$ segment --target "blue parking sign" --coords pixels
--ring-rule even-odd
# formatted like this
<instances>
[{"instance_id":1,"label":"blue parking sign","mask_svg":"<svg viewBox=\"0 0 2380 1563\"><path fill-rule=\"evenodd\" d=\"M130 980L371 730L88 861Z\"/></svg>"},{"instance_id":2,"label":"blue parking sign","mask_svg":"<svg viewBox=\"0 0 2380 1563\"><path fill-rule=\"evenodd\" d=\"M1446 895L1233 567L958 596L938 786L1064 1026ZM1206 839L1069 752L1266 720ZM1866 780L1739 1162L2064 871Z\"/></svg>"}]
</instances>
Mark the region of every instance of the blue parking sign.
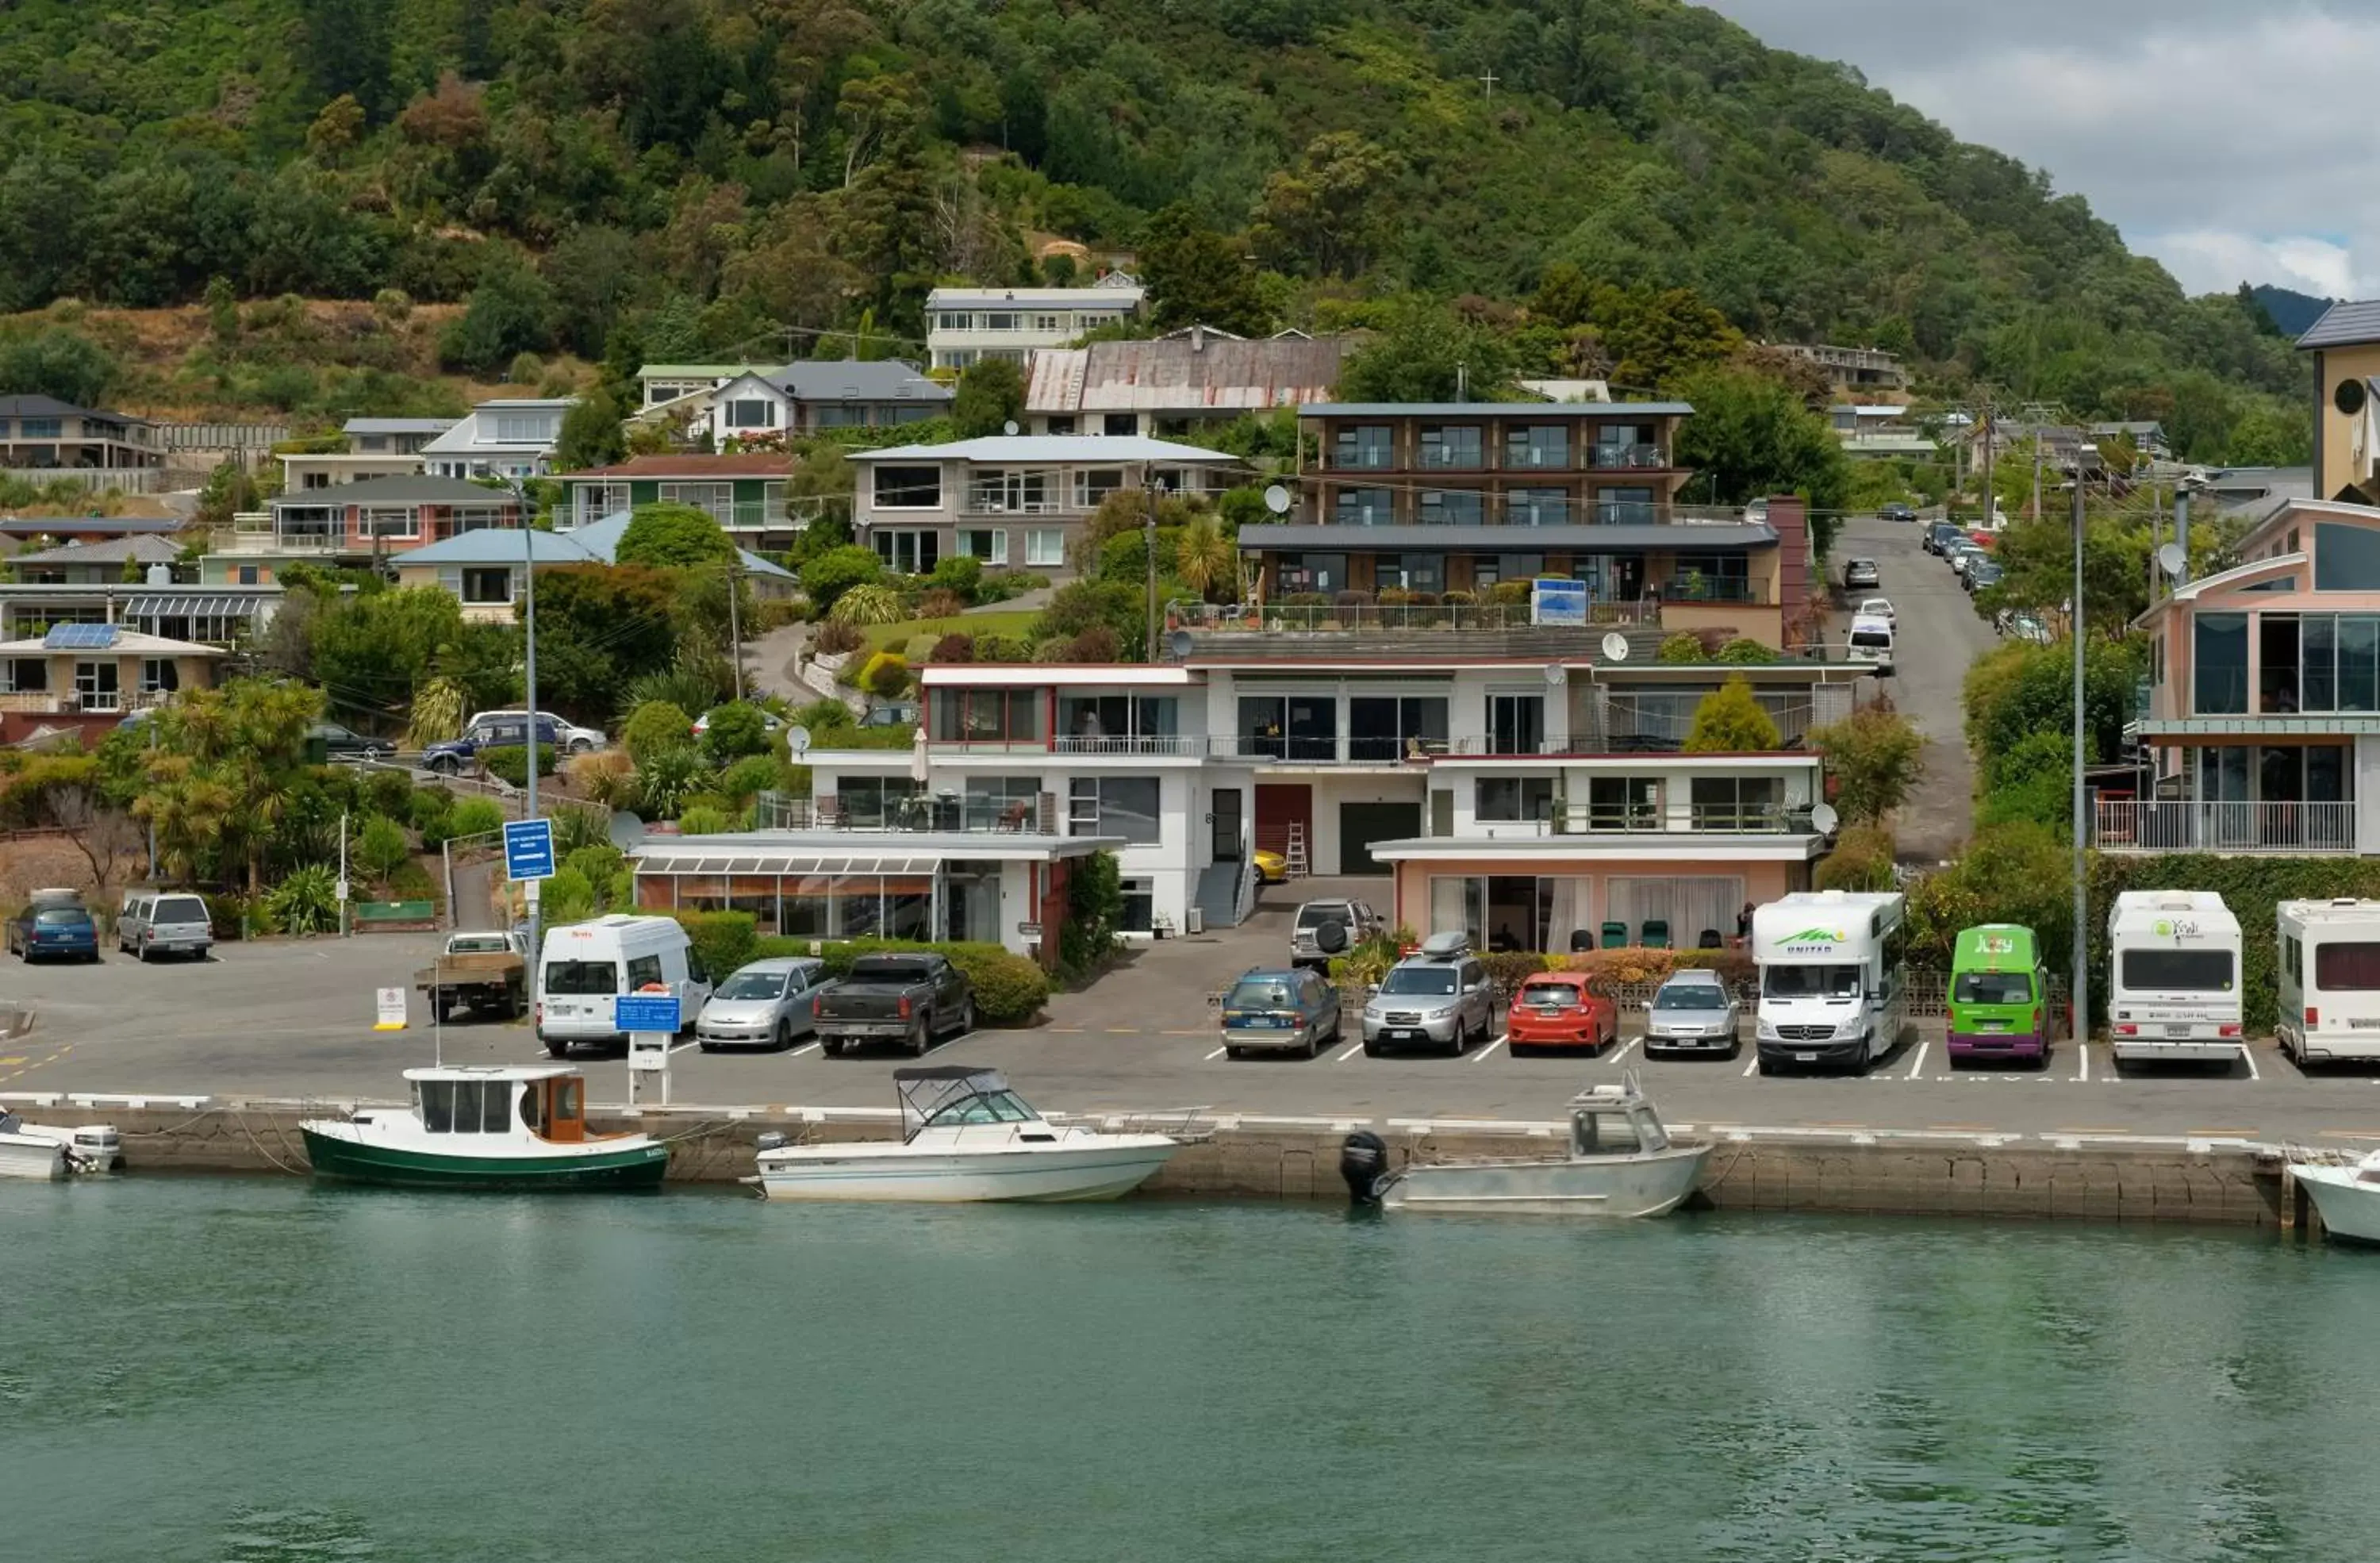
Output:
<instances>
[{"instance_id":1,"label":"blue parking sign","mask_svg":"<svg viewBox=\"0 0 2380 1563\"><path fill-rule=\"evenodd\" d=\"M507 876L513 881L543 879L554 877L555 866L552 820L543 818L506 822L503 828Z\"/></svg>"}]
</instances>

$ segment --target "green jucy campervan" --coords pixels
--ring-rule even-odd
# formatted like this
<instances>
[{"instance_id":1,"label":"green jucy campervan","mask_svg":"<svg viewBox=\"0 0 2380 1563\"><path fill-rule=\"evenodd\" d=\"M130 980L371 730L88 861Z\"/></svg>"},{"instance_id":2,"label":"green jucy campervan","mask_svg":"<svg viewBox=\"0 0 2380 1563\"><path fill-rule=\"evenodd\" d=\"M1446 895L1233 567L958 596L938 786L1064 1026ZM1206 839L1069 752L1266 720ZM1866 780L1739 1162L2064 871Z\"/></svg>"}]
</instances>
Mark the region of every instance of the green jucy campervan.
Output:
<instances>
[{"instance_id":1,"label":"green jucy campervan","mask_svg":"<svg viewBox=\"0 0 2380 1563\"><path fill-rule=\"evenodd\" d=\"M2014 925L1987 925L1963 929L1957 937L1949 978L1948 1049L1954 1066L1965 1060L2025 1060L2046 1066L2052 1027L2046 975L2040 963L2035 937L2029 927Z\"/></svg>"}]
</instances>

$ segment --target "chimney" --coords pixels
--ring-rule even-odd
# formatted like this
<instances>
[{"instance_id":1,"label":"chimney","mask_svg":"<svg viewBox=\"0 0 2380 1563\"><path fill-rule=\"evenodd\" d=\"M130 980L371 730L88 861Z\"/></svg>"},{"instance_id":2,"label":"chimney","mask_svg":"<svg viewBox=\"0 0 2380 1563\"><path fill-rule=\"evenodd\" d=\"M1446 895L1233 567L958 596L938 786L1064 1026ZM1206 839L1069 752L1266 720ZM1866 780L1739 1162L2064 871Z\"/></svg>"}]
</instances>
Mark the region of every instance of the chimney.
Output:
<instances>
[{"instance_id":1,"label":"chimney","mask_svg":"<svg viewBox=\"0 0 2380 1563\"><path fill-rule=\"evenodd\" d=\"M1194 323L1191 329L1191 346L1194 354L1203 352L1204 343L1204 331L1203 324Z\"/></svg>"},{"instance_id":2,"label":"chimney","mask_svg":"<svg viewBox=\"0 0 2380 1563\"><path fill-rule=\"evenodd\" d=\"M1803 501L1796 494L1770 496L1767 510L1767 525L1778 537L1779 633L1789 649L1799 642L1800 632L1812 606L1811 541Z\"/></svg>"}]
</instances>

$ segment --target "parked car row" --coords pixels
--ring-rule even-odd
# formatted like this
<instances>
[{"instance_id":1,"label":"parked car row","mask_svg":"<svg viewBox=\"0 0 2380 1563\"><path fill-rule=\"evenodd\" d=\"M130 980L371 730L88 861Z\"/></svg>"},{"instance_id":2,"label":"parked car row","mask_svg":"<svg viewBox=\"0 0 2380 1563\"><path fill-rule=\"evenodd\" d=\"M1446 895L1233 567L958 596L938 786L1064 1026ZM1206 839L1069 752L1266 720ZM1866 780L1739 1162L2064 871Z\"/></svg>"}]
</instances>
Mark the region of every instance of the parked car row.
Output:
<instances>
[{"instance_id":1,"label":"parked car row","mask_svg":"<svg viewBox=\"0 0 2380 1563\"><path fill-rule=\"evenodd\" d=\"M153 958L174 953L205 959L212 944L212 919L204 899L192 891L137 887L125 891L113 924L117 951L146 963ZM36 890L28 904L6 922L6 949L30 963L37 960L78 960L93 963L101 961L101 925L78 891L63 888Z\"/></svg>"}]
</instances>

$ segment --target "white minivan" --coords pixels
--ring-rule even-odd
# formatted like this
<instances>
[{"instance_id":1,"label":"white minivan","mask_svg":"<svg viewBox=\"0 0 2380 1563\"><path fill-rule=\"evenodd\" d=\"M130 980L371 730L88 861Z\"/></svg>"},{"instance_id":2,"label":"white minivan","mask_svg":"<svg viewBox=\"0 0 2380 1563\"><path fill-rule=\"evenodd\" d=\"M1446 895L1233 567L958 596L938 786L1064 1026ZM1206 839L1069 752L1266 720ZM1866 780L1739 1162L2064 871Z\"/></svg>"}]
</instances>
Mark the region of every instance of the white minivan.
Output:
<instances>
[{"instance_id":1,"label":"white minivan","mask_svg":"<svg viewBox=\"0 0 2380 1563\"><path fill-rule=\"evenodd\" d=\"M550 1057L562 1058L574 1044L625 1049L625 1036L616 1023L614 1000L618 995L649 990L674 992L681 1005L681 1030L691 1027L711 991L711 982L684 927L673 918L616 914L550 929L544 939L536 1020L538 1036Z\"/></svg>"},{"instance_id":2,"label":"white minivan","mask_svg":"<svg viewBox=\"0 0 2380 1563\"><path fill-rule=\"evenodd\" d=\"M1863 1073L1897 1047L1907 1022L1905 900L1900 893L1832 891L1794 892L1754 910L1752 952L1759 975L1755 1039L1758 1071L1765 1076L1789 1065L1846 1067Z\"/></svg>"},{"instance_id":3,"label":"white minivan","mask_svg":"<svg viewBox=\"0 0 2380 1563\"><path fill-rule=\"evenodd\" d=\"M1895 631L1893 622L1880 616L1864 614L1853 618L1849 636L1848 660L1852 663L1871 665L1876 676L1888 676L1893 671Z\"/></svg>"},{"instance_id":4,"label":"white minivan","mask_svg":"<svg viewBox=\"0 0 2380 1563\"><path fill-rule=\"evenodd\" d=\"M2129 891L2119 893L2108 915L2111 966L2108 996L2110 1050L2118 1061L2197 1061L2227 1064L2243 1056L2242 933L2236 917L2216 891Z\"/></svg>"},{"instance_id":5,"label":"white minivan","mask_svg":"<svg viewBox=\"0 0 2380 1563\"><path fill-rule=\"evenodd\" d=\"M2343 898L2325 901L2305 900L2282 901L2276 905L2278 939L2277 1038L2281 1051L2300 1063L2380 1060L2380 902Z\"/></svg>"}]
</instances>

